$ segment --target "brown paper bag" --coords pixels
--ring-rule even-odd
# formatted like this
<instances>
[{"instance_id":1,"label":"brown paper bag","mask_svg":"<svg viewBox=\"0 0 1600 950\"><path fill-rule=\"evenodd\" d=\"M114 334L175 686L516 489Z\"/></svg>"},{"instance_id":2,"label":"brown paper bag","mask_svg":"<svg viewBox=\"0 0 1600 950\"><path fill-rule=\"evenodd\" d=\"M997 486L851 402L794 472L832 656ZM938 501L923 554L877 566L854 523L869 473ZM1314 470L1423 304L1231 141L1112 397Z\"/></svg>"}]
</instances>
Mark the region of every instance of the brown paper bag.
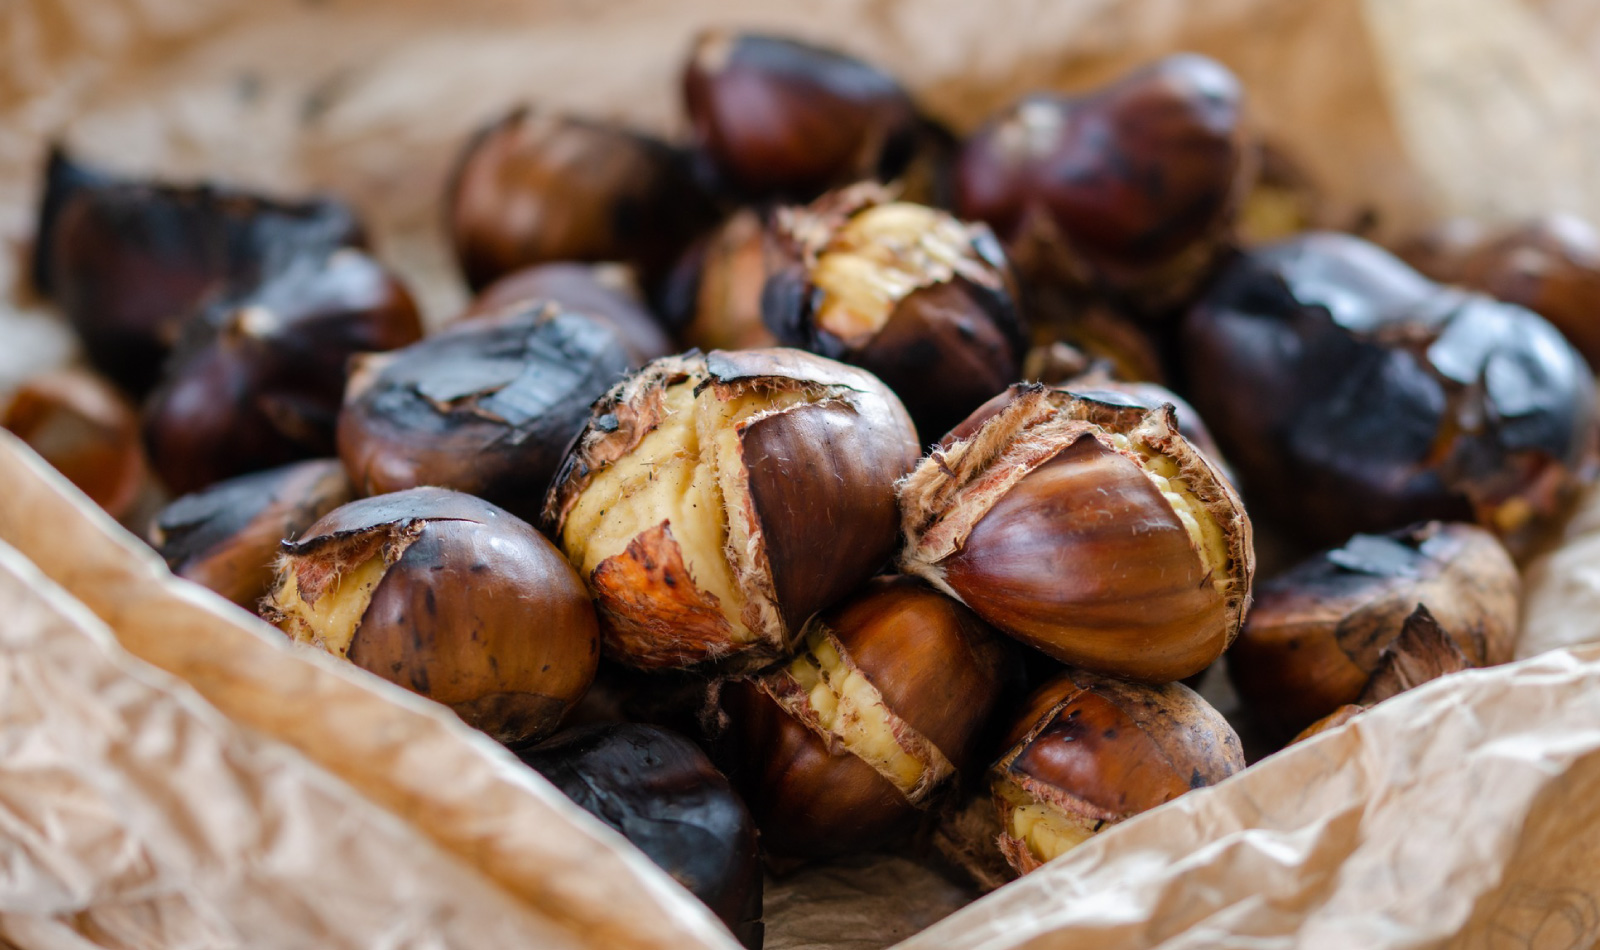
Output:
<instances>
[{"instance_id":1,"label":"brown paper bag","mask_svg":"<svg viewBox=\"0 0 1600 950\"><path fill-rule=\"evenodd\" d=\"M676 130L675 70L693 31L714 22L780 29L838 44L896 70L936 112L963 128L1027 88L1085 86L1168 50L1193 48L1222 58L1245 80L1259 126L1309 165L1344 221L1375 214L1380 232L1393 234L1446 210L1502 216L1560 207L1600 219L1600 92L1584 37L1548 26L1575 21L1558 0L1167 0L957 3L898 0L824 0L808 5L642 0L583 6L540 0L9 0L0 22L0 236L20 253L28 240L38 165L47 141L62 133L88 157L129 171L222 178L274 190L332 189L355 199L375 226L380 251L409 277L436 321L463 299L436 225L444 169L469 128L523 98ZM250 616L181 581L11 440L0 440L0 928L0 939L21 947L442 946L732 947L720 925L644 858L441 708L286 642ZM1112 830L1053 865L934 924L972 895L906 859L871 857L811 869L768 890L769 948L985 947L1590 947L1599 937L1600 650L1545 650L1600 638L1599 500L1592 501L1565 545L1530 568L1525 662L1428 684L1340 729ZM71 355L68 335L25 297L18 253L0 255L0 383Z\"/></svg>"}]
</instances>

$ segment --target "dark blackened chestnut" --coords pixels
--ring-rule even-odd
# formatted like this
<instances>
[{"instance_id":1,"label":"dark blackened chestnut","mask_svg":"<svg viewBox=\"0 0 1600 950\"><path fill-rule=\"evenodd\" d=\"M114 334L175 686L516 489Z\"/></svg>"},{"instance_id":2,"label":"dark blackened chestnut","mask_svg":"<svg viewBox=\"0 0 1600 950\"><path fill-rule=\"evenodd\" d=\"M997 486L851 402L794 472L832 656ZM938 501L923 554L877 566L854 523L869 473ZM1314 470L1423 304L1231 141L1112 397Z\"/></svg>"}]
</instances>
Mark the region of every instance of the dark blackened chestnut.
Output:
<instances>
[{"instance_id":1,"label":"dark blackened chestnut","mask_svg":"<svg viewBox=\"0 0 1600 950\"><path fill-rule=\"evenodd\" d=\"M606 325L616 332L632 364L636 366L676 351L664 329L642 301L629 269L620 265L557 263L540 265L513 272L489 285L473 301L457 322L521 314L534 302L547 301Z\"/></svg>"},{"instance_id":2,"label":"dark blackened chestnut","mask_svg":"<svg viewBox=\"0 0 1600 950\"><path fill-rule=\"evenodd\" d=\"M1401 634L1406 621L1421 604L1473 667L1504 663L1512 658L1519 615L1520 580L1513 562L1492 534L1474 525L1432 522L1384 535L1357 535L1344 546L1320 553L1259 586L1250 618L1228 655L1228 671L1245 707L1265 727L1282 736L1291 735L1343 705L1368 701L1362 696L1382 664L1384 652Z\"/></svg>"},{"instance_id":3,"label":"dark blackened chestnut","mask_svg":"<svg viewBox=\"0 0 1600 950\"><path fill-rule=\"evenodd\" d=\"M863 367L878 376L899 395L925 439L937 438L1019 377L1027 340L1013 282L1000 248L984 225L965 225L948 214L926 206L896 201L871 184L828 194L807 208L781 208L778 228L783 245L779 266L762 293L764 322L781 342Z\"/></svg>"},{"instance_id":4,"label":"dark blackened chestnut","mask_svg":"<svg viewBox=\"0 0 1600 950\"><path fill-rule=\"evenodd\" d=\"M341 464L335 458L296 463L215 483L205 490L176 499L157 514L150 529L150 541L175 575L198 583L251 611L273 585L281 543L293 539L323 516L353 498Z\"/></svg>"},{"instance_id":5,"label":"dark blackened chestnut","mask_svg":"<svg viewBox=\"0 0 1600 950\"><path fill-rule=\"evenodd\" d=\"M769 851L789 857L817 857L879 847L909 828L972 764L985 728L1019 675L1005 642L965 607L912 578L879 578L807 624L800 653L785 667L761 676L723 684L718 699L719 752L750 805Z\"/></svg>"},{"instance_id":6,"label":"dark blackened chestnut","mask_svg":"<svg viewBox=\"0 0 1600 950\"><path fill-rule=\"evenodd\" d=\"M129 391L141 396L156 383L162 363L197 307L223 296L237 296L303 257L325 256L337 248L364 244L362 231L350 208L328 198L291 203L212 186L180 187L106 177L74 170L66 158L52 164L51 184L58 184L54 201L48 189L39 226L36 274L74 326L93 365Z\"/></svg>"},{"instance_id":7,"label":"dark blackened chestnut","mask_svg":"<svg viewBox=\"0 0 1600 950\"><path fill-rule=\"evenodd\" d=\"M0 417L0 426L14 433L111 516L120 520L130 512L147 482L148 470L140 439L137 413L127 399L104 379L88 371L69 369L42 374L28 379L15 391Z\"/></svg>"},{"instance_id":8,"label":"dark blackened chestnut","mask_svg":"<svg viewBox=\"0 0 1600 950\"><path fill-rule=\"evenodd\" d=\"M521 517L538 518L546 491L569 445L590 417L589 406L634 367L617 332L598 321L543 302L532 302L519 313L503 313L492 319L465 322L401 351L361 358L352 372L338 426L338 452L359 494L376 495L429 484L482 496Z\"/></svg>"},{"instance_id":9,"label":"dark blackened chestnut","mask_svg":"<svg viewBox=\"0 0 1600 950\"><path fill-rule=\"evenodd\" d=\"M410 294L383 266L360 251L345 247L325 256L305 256L244 295L216 304L189 323L159 386L144 407L144 438L155 470L173 492L192 492L222 479L305 458L333 455L335 426L345 387L346 364L356 354L395 349L416 342L422 335L420 317Z\"/></svg>"},{"instance_id":10,"label":"dark blackened chestnut","mask_svg":"<svg viewBox=\"0 0 1600 950\"><path fill-rule=\"evenodd\" d=\"M795 634L808 617L856 587L883 566L894 551L898 518L893 486L914 464L919 449L914 429L897 397L876 378L859 369L796 350L770 349L687 354L654 361L596 402L589 422L553 484L545 509L546 528L591 587L599 612L608 656L641 668L685 667L714 661L731 670L756 668L788 654Z\"/></svg>"},{"instance_id":11,"label":"dark blackened chestnut","mask_svg":"<svg viewBox=\"0 0 1600 950\"><path fill-rule=\"evenodd\" d=\"M707 906L729 927L744 946L758 950L763 943L762 876L756 829L748 810L726 779L692 741L658 727L626 723L608 723L570 729L517 755L576 803L629 840Z\"/></svg>"},{"instance_id":12,"label":"dark blackened chestnut","mask_svg":"<svg viewBox=\"0 0 1600 950\"><path fill-rule=\"evenodd\" d=\"M348 503L321 518L293 542L285 542L276 584L261 613L297 642L311 644L381 677L452 708L463 720L501 741L514 744L551 734L594 679L600 650L594 612L582 583L552 544L527 523L476 497L439 488L421 488Z\"/></svg>"},{"instance_id":13,"label":"dark blackened chestnut","mask_svg":"<svg viewBox=\"0 0 1600 950\"><path fill-rule=\"evenodd\" d=\"M775 346L778 342L762 319L761 296L776 252L765 214L749 207L736 212L691 248L675 269L662 294L663 315L684 349L747 349Z\"/></svg>"},{"instance_id":14,"label":"dark blackened chestnut","mask_svg":"<svg viewBox=\"0 0 1600 950\"><path fill-rule=\"evenodd\" d=\"M827 188L869 179L887 181L901 175L916 155L924 126L909 95L891 76L866 63L835 51L780 37L711 30L698 36L684 74L684 95L697 146L721 185L747 197L782 197L807 201Z\"/></svg>"},{"instance_id":15,"label":"dark blackened chestnut","mask_svg":"<svg viewBox=\"0 0 1600 950\"><path fill-rule=\"evenodd\" d=\"M30 278L34 289L41 295L48 298L53 296L52 254L48 250L53 246L56 223L65 204L78 191L112 183L115 179L108 173L73 160L58 143L50 148L44 171L30 265Z\"/></svg>"},{"instance_id":16,"label":"dark blackened chestnut","mask_svg":"<svg viewBox=\"0 0 1600 950\"><path fill-rule=\"evenodd\" d=\"M1240 83L1224 66L1203 56L1184 54L1164 58L1104 88L1073 98L1035 94L993 119L964 143L955 174L955 211L964 219L987 221L1005 245L1008 256L1027 279L1065 281L1103 291L1146 313L1160 312L1186 300L1229 245L1233 215L1247 187Z\"/></svg>"},{"instance_id":17,"label":"dark blackened chestnut","mask_svg":"<svg viewBox=\"0 0 1600 950\"><path fill-rule=\"evenodd\" d=\"M1236 636L1249 602L1255 563L1250 522L1233 489L1209 460L1178 433L1170 405L1154 410L1097 401L1031 384L1015 386L987 404L945 438L899 487L905 539L900 568L955 596L1000 630L1066 663L1145 682L1168 682L1195 674L1213 662Z\"/></svg>"},{"instance_id":18,"label":"dark blackened chestnut","mask_svg":"<svg viewBox=\"0 0 1600 950\"><path fill-rule=\"evenodd\" d=\"M654 286L698 233L713 224L711 205L696 184L687 157L665 143L627 129L523 108L490 125L471 139L454 173L447 199L447 222L459 264L469 284L475 289L513 271L535 264L563 261L595 262L616 261L634 266L647 286Z\"/></svg>"},{"instance_id":19,"label":"dark blackened chestnut","mask_svg":"<svg viewBox=\"0 0 1600 950\"><path fill-rule=\"evenodd\" d=\"M1594 379L1581 357L1550 324L1527 310L1433 284L1378 247L1344 234L1316 233L1249 252L1231 263L1183 323L1188 396L1216 433L1256 513L1264 512L1314 544L1336 543L1356 531L1384 531L1422 519L1477 520L1500 534L1515 555L1526 550L1563 509L1577 486L1593 478L1596 425Z\"/></svg>"},{"instance_id":20,"label":"dark blackened chestnut","mask_svg":"<svg viewBox=\"0 0 1600 950\"><path fill-rule=\"evenodd\" d=\"M1240 740L1224 718L1201 697L1180 683L1157 686L1132 684L1072 669L1039 689L1027 700L1007 742L1008 749L990 772L990 785L1004 828L998 844L1017 874L1026 874L1084 842L1107 827L1172 800L1196 788L1213 785L1246 767Z\"/></svg>"}]
</instances>

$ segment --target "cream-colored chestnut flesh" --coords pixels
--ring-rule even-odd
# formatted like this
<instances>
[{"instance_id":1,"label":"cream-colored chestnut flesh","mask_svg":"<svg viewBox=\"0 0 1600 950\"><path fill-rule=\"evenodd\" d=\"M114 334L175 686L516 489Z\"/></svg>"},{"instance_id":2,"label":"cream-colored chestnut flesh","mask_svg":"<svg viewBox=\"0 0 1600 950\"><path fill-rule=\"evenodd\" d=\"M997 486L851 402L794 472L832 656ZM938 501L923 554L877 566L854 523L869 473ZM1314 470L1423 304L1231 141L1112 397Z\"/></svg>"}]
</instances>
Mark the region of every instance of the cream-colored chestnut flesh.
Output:
<instances>
[{"instance_id":1,"label":"cream-colored chestnut flesh","mask_svg":"<svg viewBox=\"0 0 1600 950\"><path fill-rule=\"evenodd\" d=\"M811 614L836 600L878 570L893 554L898 519L893 486L916 462L916 433L897 397L866 371L791 349L770 349L677 356L655 361L603 397L554 483L545 508L546 525L595 595L606 652L622 662L644 668L685 667L718 660L732 670L758 667L787 654L797 630Z\"/></svg>"},{"instance_id":2,"label":"cream-colored chestnut flesh","mask_svg":"<svg viewBox=\"0 0 1600 950\"><path fill-rule=\"evenodd\" d=\"M1036 385L1017 385L979 409L918 465L900 488L906 542L901 567L960 599L997 628L1067 663L1126 679L1166 683L1197 673L1213 662L1236 637L1247 609L1255 565L1250 522L1232 486L1178 433L1170 405L1155 410L1105 403Z\"/></svg>"}]
</instances>

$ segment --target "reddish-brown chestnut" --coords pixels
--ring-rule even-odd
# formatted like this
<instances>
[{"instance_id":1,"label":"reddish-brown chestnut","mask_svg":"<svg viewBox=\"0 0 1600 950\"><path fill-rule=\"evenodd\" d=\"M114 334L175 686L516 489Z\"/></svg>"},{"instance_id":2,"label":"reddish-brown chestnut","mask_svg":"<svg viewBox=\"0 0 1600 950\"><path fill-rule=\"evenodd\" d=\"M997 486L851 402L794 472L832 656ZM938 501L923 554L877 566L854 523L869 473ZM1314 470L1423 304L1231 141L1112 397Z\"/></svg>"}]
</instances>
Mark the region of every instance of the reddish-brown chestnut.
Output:
<instances>
[{"instance_id":1,"label":"reddish-brown chestnut","mask_svg":"<svg viewBox=\"0 0 1600 950\"><path fill-rule=\"evenodd\" d=\"M788 654L795 633L812 613L847 593L883 566L893 552L898 519L893 485L916 462L916 434L899 400L879 380L862 370L796 350L769 349L688 354L655 361L602 397L552 487L545 509L546 527L589 584L597 602L608 656L641 668L681 667L716 661L731 669L756 668Z\"/></svg>"},{"instance_id":2,"label":"reddish-brown chestnut","mask_svg":"<svg viewBox=\"0 0 1600 950\"><path fill-rule=\"evenodd\" d=\"M901 567L959 598L998 629L1067 663L1130 679L1166 683L1197 673L1216 659L1236 636L1249 602L1254 560L1250 521L1232 488L1209 461L1179 434L1170 405L1155 410L1105 403L1032 384L1015 386L980 409L947 436L899 487L906 542Z\"/></svg>"},{"instance_id":3,"label":"reddish-brown chestnut","mask_svg":"<svg viewBox=\"0 0 1600 950\"><path fill-rule=\"evenodd\" d=\"M1071 669L1032 694L1006 742L1008 749L990 772L990 787L1004 828L998 844L1015 871L1022 875L1073 849L1107 827L1172 800L1196 788L1213 785L1246 767L1240 740L1224 718L1203 699L1181 683L1147 687Z\"/></svg>"},{"instance_id":4,"label":"reddish-brown chestnut","mask_svg":"<svg viewBox=\"0 0 1600 950\"><path fill-rule=\"evenodd\" d=\"M761 300L775 248L764 212L747 207L734 213L714 231L695 244L676 267L662 294L663 315L684 349L750 349L777 345L777 341L762 319Z\"/></svg>"},{"instance_id":5,"label":"reddish-brown chestnut","mask_svg":"<svg viewBox=\"0 0 1600 950\"><path fill-rule=\"evenodd\" d=\"M586 316L615 330L632 364L638 366L676 351L660 323L644 304L629 269L621 265L556 263L536 266L513 272L489 285L471 303L456 322L499 317L513 317L541 301L557 304L563 309Z\"/></svg>"},{"instance_id":6,"label":"reddish-brown chestnut","mask_svg":"<svg viewBox=\"0 0 1600 950\"><path fill-rule=\"evenodd\" d=\"M513 744L549 735L589 686L596 672L599 647L594 611L582 583L552 544L527 523L476 497L442 489L420 488L353 502L334 510L284 546L276 587L263 605L262 614L298 642L312 644L410 690L451 707L464 720L501 741Z\"/></svg>"},{"instance_id":7,"label":"reddish-brown chestnut","mask_svg":"<svg viewBox=\"0 0 1600 950\"><path fill-rule=\"evenodd\" d=\"M787 666L765 675L723 684L719 692L718 751L749 802L768 850L788 857L813 857L870 849L904 831L972 765L980 736L1019 675L1009 646L962 605L912 578L878 578L840 604L812 619L803 632L801 652Z\"/></svg>"},{"instance_id":8,"label":"reddish-brown chestnut","mask_svg":"<svg viewBox=\"0 0 1600 950\"><path fill-rule=\"evenodd\" d=\"M146 483L148 471L140 439L137 413L124 396L98 375L82 370L64 370L31 377L16 390L0 417L0 426L14 433L111 516L120 520L132 509Z\"/></svg>"}]
</instances>

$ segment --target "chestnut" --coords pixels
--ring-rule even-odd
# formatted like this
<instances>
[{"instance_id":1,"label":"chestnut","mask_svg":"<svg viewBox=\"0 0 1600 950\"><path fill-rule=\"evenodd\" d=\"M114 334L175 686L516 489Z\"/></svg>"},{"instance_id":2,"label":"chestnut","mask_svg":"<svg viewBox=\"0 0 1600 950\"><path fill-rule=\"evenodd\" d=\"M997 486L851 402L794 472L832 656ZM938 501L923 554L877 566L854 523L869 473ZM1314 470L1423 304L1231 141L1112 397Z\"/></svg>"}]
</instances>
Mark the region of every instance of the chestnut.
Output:
<instances>
[{"instance_id":1,"label":"chestnut","mask_svg":"<svg viewBox=\"0 0 1600 950\"><path fill-rule=\"evenodd\" d=\"M337 459L300 462L226 480L172 502L155 515L148 538L175 575L200 584L251 611L273 585L281 542L292 539L329 512L353 499L351 488Z\"/></svg>"},{"instance_id":2,"label":"chestnut","mask_svg":"<svg viewBox=\"0 0 1600 950\"><path fill-rule=\"evenodd\" d=\"M401 686L452 708L467 723L510 745L551 734L595 678L599 649L594 611L582 583L554 546L529 524L477 497L438 488L420 488L347 503L315 522L298 539L284 542L276 585L262 606L262 614L297 642L311 644Z\"/></svg>"},{"instance_id":3,"label":"chestnut","mask_svg":"<svg viewBox=\"0 0 1600 950\"><path fill-rule=\"evenodd\" d=\"M92 365L130 392L142 396L157 382L161 365L193 312L204 303L243 292L299 259L365 243L362 230L350 208L327 198L291 203L213 186L183 187L114 178L75 168L59 154L52 160L50 185L57 186L54 198L47 189L38 234L36 274L79 334Z\"/></svg>"},{"instance_id":4,"label":"chestnut","mask_svg":"<svg viewBox=\"0 0 1600 950\"><path fill-rule=\"evenodd\" d=\"M563 261L627 263L635 268L647 286L655 285L695 236L713 223L711 202L697 187L688 158L668 144L624 128L521 107L474 135L457 164L447 195L447 224L459 265L469 285L478 290L505 274L535 264Z\"/></svg>"},{"instance_id":5,"label":"chestnut","mask_svg":"<svg viewBox=\"0 0 1600 950\"><path fill-rule=\"evenodd\" d=\"M537 300L491 319L462 322L431 338L398 351L358 358L351 374L337 428L338 453L359 494L376 495L428 484L476 494L527 519L538 518L544 495L571 442L589 418L589 406L634 367L617 332L601 322Z\"/></svg>"},{"instance_id":6,"label":"chestnut","mask_svg":"<svg viewBox=\"0 0 1600 950\"><path fill-rule=\"evenodd\" d=\"M1209 460L1217 471L1230 485L1234 483L1234 474L1227 464L1213 435L1196 410L1185 400L1169 389L1150 382L1127 382L1110 376L1099 366L1057 384L1055 388L1102 403L1154 410L1170 404L1174 409L1178 431L1192 446Z\"/></svg>"},{"instance_id":7,"label":"chestnut","mask_svg":"<svg viewBox=\"0 0 1600 950\"><path fill-rule=\"evenodd\" d=\"M1104 363L1117 378L1166 384L1168 377L1162 350L1168 334L1152 332L1153 328L1112 303L1058 284L1036 282L1024 288L1023 309L1029 314L1034 348L1062 343L1076 349L1095 362ZM1025 375L1025 379L1036 380L1034 375Z\"/></svg>"},{"instance_id":8,"label":"chestnut","mask_svg":"<svg viewBox=\"0 0 1600 950\"><path fill-rule=\"evenodd\" d=\"M519 757L578 805L625 837L712 910L746 947L759 950L763 942L762 903L763 881L756 829L748 810L729 783L694 743L675 733L649 725L610 723L568 729L538 745L519 752Z\"/></svg>"},{"instance_id":9,"label":"chestnut","mask_svg":"<svg viewBox=\"0 0 1600 950\"><path fill-rule=\"evenodd\" d=\"M1421 604L1472 666L1494 665L1512 659L1519 615L1520 580L1509 555L1491 533L1474 525L1429 522L1384 535L1356 535L1341 547L1324 551L1258 586L1251 616L1228 654L1228 671L1246 709L1265 727L1282 736L1291 735L1343 705L1361 702L1382 661L1384 650L1399 638L1407 620Z\"/></svg>"},{"instance_id":10,"label":"chestnut","mask_svg":"<svg viewBox=\"0 0 1600 950\"><path fill-rule=\"evenodd\" d=\"M987 724L1019 677L1015 656L991 628L963 606L914 579L880 577L805 625L799 655L778 671L722 684L717 697L717 748L750 805L767 850L786 857L809 858L877 848L905 831L973 765Z\"/></svg>"},{"instance_id":11,"label":"chestnut","mask_svg":"<svg viewBox=\"0 0 1600 950\"><path fill-rule=\"evenodd\" d=\"M334 454L335 425L345 386L346 363L356 354L397 348L417 341L422 335L420 316L410 294L383 266L359 250L344 248L323 256L304 256L246 294L217 303L188 324L162 380L144 407L144 436L154 469L173 492L193 492L219 480L296 460Z\"/></svg>"},{"instance_id":12,"label":"chestnut","mask_svg":"<svg viewBox=\"0 0 1600 950\"><path fill-rule=\"evenodd\" d=\"M730 670L756 668L786 655L804 620L873 575L894 553L898 516L893 485L916 463L916 432L895 394L865 371L803 352L782 348L688 354L656 360L595 403L591 417L551 487L544 524L594 592L608 657L641 668L683 667L715 662Z\"/></svg>"},{"instance_id":13,"label":"chestnut","mask_svg":"<svg viewBox=\"0 0 1600 950\"><path fill-rule=\"evenodd\" d=\"M140 441L137 412L122 394L104 379L86 370L66 369L31 377L16 390L0 415L0 426L12 432L116 520L129 514L147 483L147 465Z\"/></svg>"},{"instance_id":14,"label":"chestnut","mask_svg":"<svg viewBox=\"0 0 1600 950\"><path fill-rule=\"evenodd\" d=\"M1582 358L1550 324L1527 310L1431 283L1382 249L1346 234L1314 233L1252 251L1235 259L1186 318L1182 328L1189 397L1214 430L1257 514L1263 511L1313 544L1334 544L1355 532L1381 532L1421 520L1476 520L1498 532L1515 554L1524 553L1559 516L1578 486L1594 478L1596 431L1594 380Z\"/></svg>"},{"instance_id":15,"label":"chestnut","mask_svg":"<svg viewBox=\"0 0 1600 950\"><path fill-rule=\"evenodd\" d=\"M1248 183L1240 82L1223 65L1197 54L1165 57L1105 87L1072 98L1037 93L992 119L964 143L955 169L955 212L964 219L985 221L996 231L1014 265L1029 280L1061 281L1106 293L1144 314L1155 314L1186 301L1228 248L1233 217Z\"/></svg>"},{"instance_id":16,"label":"chestnut","mask_svg":"<svg viewBox=\"0 0 1600 950\"><path fill-rule=\"evenodd\" d=\"M1036 384L1021 384L990 401L949 434L899 487L905 538L900 567L961 600L998 629L1063 662L1128 679L1163 683L1193 675L1212 663L1235 638L1247 609L1255 564L1250 521L1231 486L1208 459L1179 434L1171 405L1151 409L1085 398Z\"/></svg>"},{"instance_id":17,"label":"chestnut","mask_svg":"<svg viewBox=\"0 0 1600 950\"><path fill-rule=\"evenodd\" d=\"M521 313L534 301L550 301L569 311L579 313L611 328L621 341L631 363L636 366L677 351L661 325L645 305L628 267L612 264L591 265L555 262L523 269L496 280L476 296L457 322Z\"/></svg>"},{"instance_id":18,"label":"chestnut","mask_svg":"<svg viewBox=\"0 0 1600 950\"><path fill-rule=\"evenodd\" d=\"M826 189L867 179L886 181L901 176L916 155L925 130L912 99L891 76L866 63L839 52L787 38L712 30L698 36L685 69L683 91L697 149L721 186L748 198L779 197L806 201Z\"/></svg>"},{"instance_id":19,"label":"chestnut","mask_svg":"<svg viewBox=\"0 0 1600 950\"><path fill-rule=\"evenodd\" d=\"M762 310L767 326L781 342L860 366L874 373L898 394L924 437L937 438L1019 377L1027 340L1013 282L1001 250L986 226L966 225L946 213L922 205L892 201L882 189L870 184L830 193L808 207L781 209L778 216L783 252L763 291Z\"/></svg>"},{"instance_id":20,"label":"chestnut","mask_svg":"<svg viewBox=\"0 0 1600 950\"><path fill-rule=\"evenodd\" d=\"M1071 850L1106 828L1199 788L1216 784L1246 767L1240 740L1226 720L1201 697L1180 683L1152 686L1129 683L1071 669L1037 690L1025 703L1006 743L1007 750L990 771L990 787L1004 828L998 845L1015 871L1022 875Z\"/></svg>"},{"instance_id":21,"label":"chestnut","mask_svg":"<svg viewBox=\"0 0 1600 950\"><path fill-rule=\"evenodd\" d=\"M746 349L776 346L778 341L762 320L761 300L771 261L776 252L765 213L749 207L736 212L691 248L674 270L662 293L664 318L684 348L712 349Z\"/></svg>"}]
</instances>

